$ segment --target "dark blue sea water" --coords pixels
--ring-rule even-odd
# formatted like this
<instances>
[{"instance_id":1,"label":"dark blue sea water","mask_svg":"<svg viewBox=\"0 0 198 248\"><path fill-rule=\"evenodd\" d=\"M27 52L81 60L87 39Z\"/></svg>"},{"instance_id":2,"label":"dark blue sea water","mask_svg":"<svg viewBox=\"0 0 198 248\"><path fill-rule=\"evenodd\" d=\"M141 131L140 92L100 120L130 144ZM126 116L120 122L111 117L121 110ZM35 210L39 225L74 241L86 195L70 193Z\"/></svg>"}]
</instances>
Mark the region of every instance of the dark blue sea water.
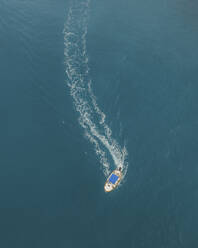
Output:
<instances>
[{"instance_id":1,"label":"dark blue sea water","mask_svg":"<svg viewBox=\"0 0 198 248\"><path fill-rule=\"evenodd\" d=\"M0 131L1 135L0 150L0 248L43 248L112 247L139 248L198 248L197 230L198 226L198 58L198 5L196 1L119 0L90 0L61 0L57 1L49 0L0 0ZM103 190L107 169L114 170L120 160L126 175L120 188L107 195ZM106 117L104 123L100 120L101 114L93 103L94 101ZM123 155L124 146L129 155ZM91 94L89 86L87 82L91 82ZM113 132L108 134L106 127Z\"/></svg>"}]
</instances>

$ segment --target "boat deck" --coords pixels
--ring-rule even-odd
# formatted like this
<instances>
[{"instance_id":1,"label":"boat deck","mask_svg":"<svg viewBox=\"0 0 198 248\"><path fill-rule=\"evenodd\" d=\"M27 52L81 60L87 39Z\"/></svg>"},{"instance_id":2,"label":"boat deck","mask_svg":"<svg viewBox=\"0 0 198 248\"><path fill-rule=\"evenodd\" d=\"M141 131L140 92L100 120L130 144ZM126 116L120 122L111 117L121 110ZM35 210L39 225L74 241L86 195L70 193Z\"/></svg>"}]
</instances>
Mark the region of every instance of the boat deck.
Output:
<instances>
[{"instance_id":1,"label":"boat deck","mask_svg":"<svg viewBox=\"0 0 198 248\"><path fill-rule=\"evenodd\" d=\"M121 171L117 170L114 170L110 175L107 180L104 186L104 188L105 192L109 192L115 189L119 184L121 180L122 176L122 175Z\"/></svg>"}]
</instances>

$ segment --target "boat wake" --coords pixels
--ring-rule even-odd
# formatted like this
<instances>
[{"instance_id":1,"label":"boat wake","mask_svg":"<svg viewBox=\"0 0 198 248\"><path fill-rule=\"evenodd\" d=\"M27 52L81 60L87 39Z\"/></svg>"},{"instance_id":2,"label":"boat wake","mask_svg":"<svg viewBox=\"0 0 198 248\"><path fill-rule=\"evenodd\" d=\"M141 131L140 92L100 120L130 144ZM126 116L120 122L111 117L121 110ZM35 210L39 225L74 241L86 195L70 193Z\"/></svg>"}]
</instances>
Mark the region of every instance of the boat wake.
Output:
<instances>
[{"instance_id":1,"label":"boat wake","mask_svg":"<svg viewBox=\"0 0 198 248\"><path fill-rule=\"evenodd\" d=\"M110 173L110 165L112 160L116 168L122 167L123 175L126 175L128 164L126 160L127 155L127 151L125 146L122 148L112 136L112 132L106 123L106 119L105 115L98 106L92 90L92 82L89 73L88 58L86 46L86 40L88 21L88 16L90 0L84 0L80 1L74 0L70 9L68 15L64 30L64 40L65 48L64 52L65 56L66 73L68 77L67 83L70 89L70 93L73 98L75 107L79 114L79 122L85 132L85 135L93 145L102 165L103 171L106 178Z\"/></svg>"}]
</instances>

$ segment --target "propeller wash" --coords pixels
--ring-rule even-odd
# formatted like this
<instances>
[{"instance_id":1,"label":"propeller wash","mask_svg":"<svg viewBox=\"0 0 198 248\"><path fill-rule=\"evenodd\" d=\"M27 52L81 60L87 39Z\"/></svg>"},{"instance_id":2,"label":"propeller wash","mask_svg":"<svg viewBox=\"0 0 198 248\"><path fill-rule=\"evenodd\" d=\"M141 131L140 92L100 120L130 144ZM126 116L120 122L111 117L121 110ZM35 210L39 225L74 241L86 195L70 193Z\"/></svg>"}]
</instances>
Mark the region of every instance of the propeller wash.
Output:
<instances>
[{"instance_id":1,"label":"propeller wash","mask_svg":"<svg viewBox=\"0 0 198 248\"><path fill-rule=\"evenodd\" d=\"M121 168L123 177L126 175L128 164L126 160L127 155L127 151L125 147L121 148L117 141L112 136L112 132L106 123L105 115L98 106L92 90L92 82L89 75L88 56L86 46L86 40L88 21L88 16L90 0L83 0L81 1L73 0L72 5L69 11L66 23L64 29L64 39L65 49L64 49L66 72L68 78L67 83L70 89L70 93L73 98L75 108L79 115L79 122L85 132L85 135L94 146L95 151L99 158L105 176L108 177L110 173L110 166L111 160L109 154L112 158L115 169Z\"/></svg>"}]
</instances>

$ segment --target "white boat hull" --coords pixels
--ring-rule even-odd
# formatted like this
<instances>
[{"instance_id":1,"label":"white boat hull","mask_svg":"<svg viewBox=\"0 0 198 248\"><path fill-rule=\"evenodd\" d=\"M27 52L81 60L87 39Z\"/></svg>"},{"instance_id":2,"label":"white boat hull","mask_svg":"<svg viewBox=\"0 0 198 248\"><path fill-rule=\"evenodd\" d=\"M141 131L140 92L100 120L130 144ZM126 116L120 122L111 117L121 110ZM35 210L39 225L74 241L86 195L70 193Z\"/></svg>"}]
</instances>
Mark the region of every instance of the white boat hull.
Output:
<instances>
[{"instance_id":1,"label":"white boat hull","mask_svg":"<svg viewBox=\"0 0 198 248\"><path fill-rule=\"evenodd\" d=\"M122 172L119 170L114 170L110 175L107 180L104 186L105 193L106 192L111 192L113 190L119 185L122 178ZM117 181L114 182L114 180L115 180ZM113 177L113 180L112 179Z\"/></svg>"}]
</instances>

